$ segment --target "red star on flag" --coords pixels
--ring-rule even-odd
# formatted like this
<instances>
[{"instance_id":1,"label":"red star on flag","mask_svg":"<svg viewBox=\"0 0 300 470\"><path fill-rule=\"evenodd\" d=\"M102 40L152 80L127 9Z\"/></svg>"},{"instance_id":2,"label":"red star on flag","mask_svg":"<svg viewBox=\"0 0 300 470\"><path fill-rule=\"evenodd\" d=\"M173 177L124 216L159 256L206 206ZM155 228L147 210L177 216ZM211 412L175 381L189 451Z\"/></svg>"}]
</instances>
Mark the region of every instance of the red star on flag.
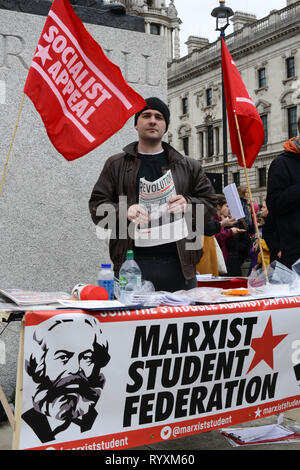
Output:
<instances>
[{"instance_id":1,"label":"red star on flag","mask_svg":"<svg viewBox=\"0 0 300 470\"><path fill-rule=\"evenodd\" d=\"M248 373L258 364L263 360L273 369L273 350L288 334L280 335L273 335L272 320L270 316L262 337L260 338L256 338L252 339L251 346L255 351L255 355L254 356L251 364L247 373Z\"/></svg>"},{"instance_id":2,"label":"red star on flag","mask_svg":"<svg viewBox=\"0 0 300 470\"><path fill-rule=\"evenodd\" d=\"M49 51L50 45L49 45L46 47L42 47L42 46L38 44L37 49L38 47L38 53L37 51L34 57L40 57L43 65L44 67L46 60L53 60L51 56L49 55Z\"/></svg>"}]
</instances>

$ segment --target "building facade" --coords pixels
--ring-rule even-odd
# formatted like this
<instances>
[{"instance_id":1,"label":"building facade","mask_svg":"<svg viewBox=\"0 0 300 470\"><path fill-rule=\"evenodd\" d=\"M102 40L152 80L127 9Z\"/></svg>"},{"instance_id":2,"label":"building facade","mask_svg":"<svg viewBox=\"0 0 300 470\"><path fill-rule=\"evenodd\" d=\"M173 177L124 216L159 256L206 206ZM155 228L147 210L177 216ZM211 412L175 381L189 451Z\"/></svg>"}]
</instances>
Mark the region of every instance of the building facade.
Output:
<instances>
[{"instance_id":1,"label":"building facade","mask_svg":"<svg viewBox=\"0 0 300 470\"><path fill-rule=\"evenodd\" d=\"M269 15L259 20L255 15L243 12L235 12L232 20L234 32L226 37L226 44L238 68L242 78L261 116L265 131L264 143L253 166L247 173L255 202L261 204L266 196L267 176L270 163L281 151L286 140L298 134L297 121L300 109L300 0L286 0L286 7L280 10L272 10ZM200 160L205 170L212 178L218 191L222 191L224 185L222 97L221 50L220 40L210 43L208 39L191 35L186 42L188 54L180 58L180 21L174 0L170 0L168 6L165 0L120 0L126 7L129 14L145 17L146 33L159 35L165 38L168 58L168 99L171 115L168 137L170 144L185 154ZM244 169L238 166L236 157L231 153L229 131L227 135L228 153L228 184L235 182L237 186L246 184Z\"/></svg>"},{"instance_id":2,"label":"building facade","mask_svg":"<svg viewBox=\"0 0 300 470\"><path fill-rule=\"evenodd\" d=\"M174 4L174 0L170 0L168 5L166 4L166 0L120 0L126 7L127 14L141 16L145 19L145 32L149 34L158 35L164 37L166 44L168 61L170 62L174 59L180 59L180 36L179 34L181 21L178 15L178 13ZM111 0L112 4L115 0Z\"/></svg>"},{"instance_id":3,"label":"building facade","mask_svg":"<svg viewBox=\"0 0 300 470\"><path fill-rule=\"evenodd\" d=\"M226 44L238 68L242 78L261 116L265 131L265 141L253 166L248 172L251 189L255 202L262 204L266 194L268 168L272 160L281 152L284 142L298 134L297 123L300 107L300 1L287 0L287 7L280 10L274 10L266 17L259 20L253 15L236 11L233 18L234 32L226 37ZM204 38L190 37L187 42L188 55L172 61L168 68L168 96L171 113L171 120L169 128L169 142L184 153L201 161L206 172L214 176L215 180L222 183L223 169L222 81L221 70L221 47L220 40L210 44ZM229 133L228 134L228 184L235 182L237 186L246 184L244 169L238 166L236 157L231 153Z\"/></svg>"}]
</instances>

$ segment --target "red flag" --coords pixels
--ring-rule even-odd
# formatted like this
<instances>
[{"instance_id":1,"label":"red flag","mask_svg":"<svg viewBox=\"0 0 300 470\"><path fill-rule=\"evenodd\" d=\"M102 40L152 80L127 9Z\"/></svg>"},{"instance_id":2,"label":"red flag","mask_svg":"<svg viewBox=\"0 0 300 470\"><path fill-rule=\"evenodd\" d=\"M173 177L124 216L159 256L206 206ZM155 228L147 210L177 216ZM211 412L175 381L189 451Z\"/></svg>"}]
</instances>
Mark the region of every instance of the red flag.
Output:
<instances>
[{"instance_id":1,"label":"red flag","mask_svg":"<svg viewBox=\"0 0 300 470\"><path fill-rule=\"evenodd\" d=\"M264 140L264 129L262 121L253 101L250 96L244 84L236 66L230 54L223 38L222 39L222 64L228 121L230 134L232 153L236 155L240 166L244 166L243 162L241 149L234 115L237 115L244 152L246 165L247 168L251 168L259 152Z\"/></svg>"},{"instance_id":2,"label":"red flag","mask_svg":"<svg viewBox=\"0 0 300 470\"><path fill-rule=\"evenodd\" d=\"M42 118L49 137L55 147L66 159L71 161L84 155L98 146L123 127L127 120L146 105L145 100L127 84L119 68L106 57L101 48L85 28L82 22L76 15L68 0L54 0L45 23L27 78L24 91L32 101Z\"/></svg>"}]
</instances>

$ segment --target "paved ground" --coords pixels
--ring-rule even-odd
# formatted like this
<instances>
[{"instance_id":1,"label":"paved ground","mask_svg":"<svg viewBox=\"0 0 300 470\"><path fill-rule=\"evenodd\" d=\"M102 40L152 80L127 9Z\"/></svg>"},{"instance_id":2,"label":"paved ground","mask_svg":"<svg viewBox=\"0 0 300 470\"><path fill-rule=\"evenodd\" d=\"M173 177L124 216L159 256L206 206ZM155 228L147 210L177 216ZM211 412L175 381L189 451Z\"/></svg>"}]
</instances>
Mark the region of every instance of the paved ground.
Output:
<instances>
[{"instance_id":1,"label":"paved ground","mask_svg":"<svg viewBox=\"0 0 300 470\"><path fill-rule=\"evenodd\" d=\"M206 450L264 450L286 450L290 451L295 450L300 450L300 442L277 443L271 444L233 447L221 433L218 430L173 440L165 442L161 442L137 448L134 450L149 450L172 451L187 450L185 451ZM0 423L0 451L5 450L11 450L12 438L12 431L9 422ZM284 413L284 419L283 424L292 426L298 424L300 427L300 409L297 409ZM244 427L269 424L277 422L277 416L272 416L272 417L243 424Z\"/></svg>"}]
</instances>

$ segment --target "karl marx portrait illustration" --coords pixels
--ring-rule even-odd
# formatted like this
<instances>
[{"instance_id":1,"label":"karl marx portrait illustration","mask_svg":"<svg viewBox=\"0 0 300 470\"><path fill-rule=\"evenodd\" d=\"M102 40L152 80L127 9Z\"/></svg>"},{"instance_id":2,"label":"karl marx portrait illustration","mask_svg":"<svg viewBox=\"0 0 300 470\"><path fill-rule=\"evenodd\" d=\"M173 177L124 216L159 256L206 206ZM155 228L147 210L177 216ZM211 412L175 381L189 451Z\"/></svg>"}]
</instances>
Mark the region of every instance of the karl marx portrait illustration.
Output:
<instances>
[{"instance_id":1,"label":"karl marx portrait illustration","mask_svg":"<svg viewBox=\"0 0 300 470\"><path fill-rule=\"evenodd\" d=\"M105 383L105 378L101 370L109 362L108 345L104 341L99 321L91 315L77 313L79 314L59 314L40 324L35 328L32 341L30 357L25 360L25 370L37 386L35 393L32 398L33 407L22 414L22 419L30 426L42 443L53 441L63 431L69 428L70 424L75 424L81 432L90 430L98 414L95 408Z\"/></svg>"}]
</instances>

